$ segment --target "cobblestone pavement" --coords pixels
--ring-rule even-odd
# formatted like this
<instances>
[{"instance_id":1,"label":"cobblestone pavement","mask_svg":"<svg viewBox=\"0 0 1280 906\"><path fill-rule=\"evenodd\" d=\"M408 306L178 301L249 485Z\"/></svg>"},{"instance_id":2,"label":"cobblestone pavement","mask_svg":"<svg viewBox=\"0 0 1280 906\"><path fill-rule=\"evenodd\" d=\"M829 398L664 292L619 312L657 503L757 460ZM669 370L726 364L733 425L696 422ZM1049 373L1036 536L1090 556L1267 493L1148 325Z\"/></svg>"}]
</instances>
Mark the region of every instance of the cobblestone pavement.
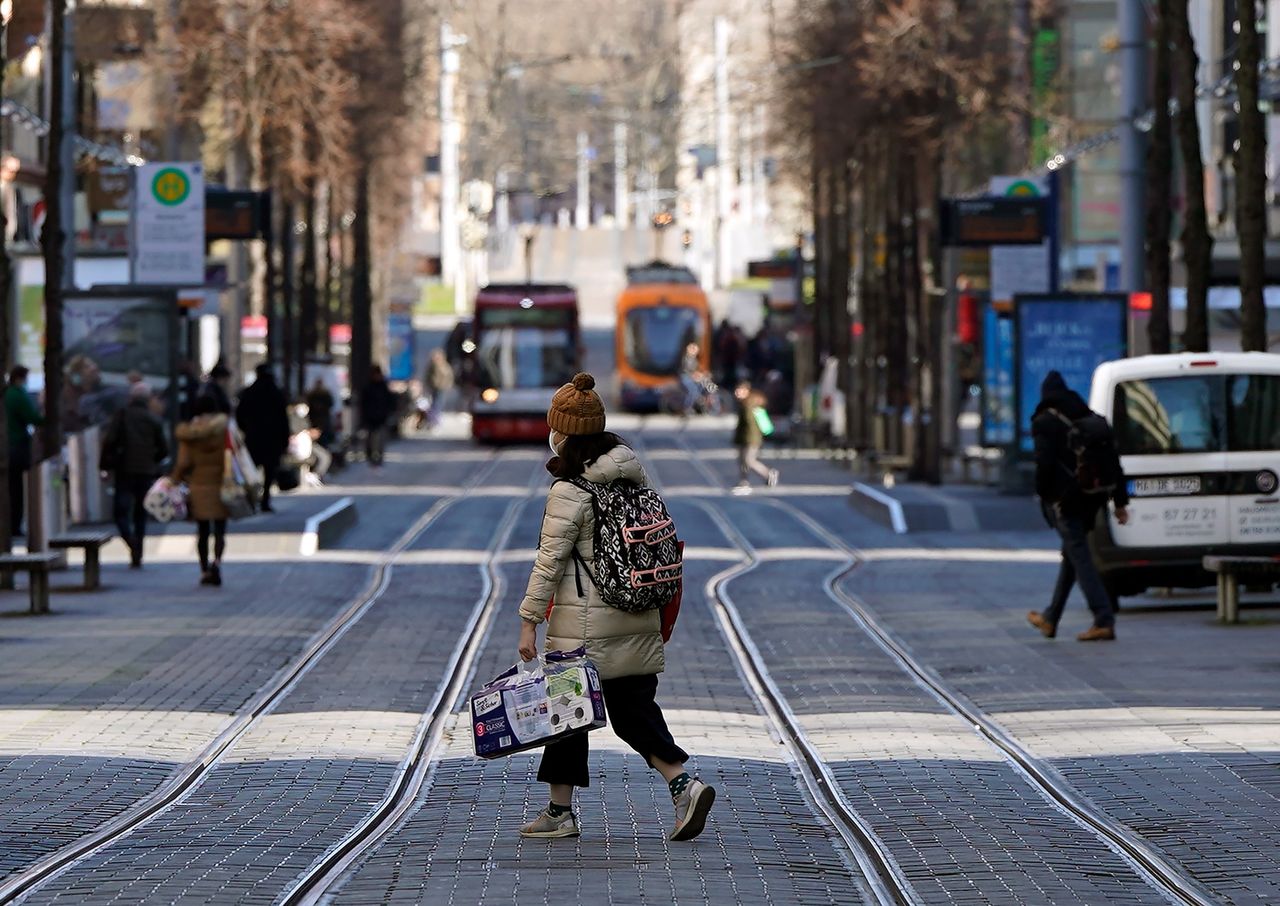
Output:
<instances>
[{"instance_id":1,"label":"cobblestone pavement","mask_svg":"<svg viewBox=\"0 0 1280 906\"><path fill-rule=\"evenodd\" d=\"M986 711L1097 806L1151 842L1226 903L1280 900L1280 683L1275 682L1276 611L1251 609L1246 625L1225 629L1182 601L1131 600L1121 616L1119 643L1095 646L1039 639L1022 621L1051 585L1055 556L1049 532L895 535L857 515L846 501L850 472L817 456L765 451L783 470L784 485L737 498L725 492L738 479L725 423L711 433L670 420L625 427L665 491L689 548L685 603L658 693L676 738L696 756L690 766L721 791L706 834L691 844L667 843L672 808L664 784L607 729L592 733L592 788L579 792L580 840L522 841L514 829L546 802L532 753L484 763L471 754L469 722L454 714L415 808L330 890L337 903L864 903L872 898L840 836L819 812L721 636L704 585L743 559L712 517L717 513L759 550L760 564L725 585L771 676L848 801L884 843L924 903L1162 903L1126 862L1042 797L968 727L906 676L821 589L845 558L785 507L807 513L861 551L862 563L842 584L950 686ZM478 450L454 438L397 442L382 471L356 465L307 505L346 494L356 498L361 518L337 548L309 561L262 550L273 526L243 531L222 592L193 588L194 568L166 554L140 575L109 563L103 594L55 596L55 617L0 619L0 796L0 874L14 871L97 826L152 792L198 751L369 582L372 566L418 517L480 475L401 556L384 593L265 717L253 724L202 781L172 807L37 889L28 901L270 903L372 811L391 786L483 588L483 566L504 514L532 489L498 558L499 610L467 686L471 689L515 660L516 614L540 524L543 449ZM1073 600L1067 619L1086 622L1084 604Z\"/></svg>"},{"instance_id":2,"label":"cobblestone pavement","mask_svg":"<svg viewBox=\"0 0 1280 906\"><path fill-rule=\"evenodd\" d=\"M814 815L793 778L784 749L772 736L742 685L702 601L702 586L724 563L690 561L686 597L658 694L676 741L695 755L690 768L720 791L708 832L692 843L668 843L664 837L673 817L665 783L607 729L592 733L592 787L578 793L577 806L583 830L580 840L522 840L515 830L545 804L545 787L536 782L537 752L482 763L473 756L469 725L464 711L448 732L445 751L421 805L339 889L336 903L643 903L855 904L867 901L859 879L837 844L838 836ZM528 575L528 562L507 566L506 618L499 621L476 670L478 682L498 673L514 662L518 623L514 613ZM681 525L692 512L677 508Z\"/></svg>"},{"instance_id":3,"label":"cobblestone pavement","mask_svg":"<svg viewBox=\"0 0 1280 906\"><path fill-rule=\"evenodd\" d=\"M216 738L239 708L306 646L311 638L369 582L368 569L319 559L297 562L237 562L237 554L254 552L254 535L265 519L233 524L222 589L197 586L198 571L188 558L162 558L139 573L109 562L103 567L104 590L91 594L54 594L54 617L32 619L19 612L0 622L0 647L5 665L0 685L0 851L0 876L13 872L85 834L155 791ZM450 477L458 480L476 469L475 456L450 466ZM350 489L359 489L369 470L357 466L345 476ZM433 498L412 498L414 517L428 508ZM378 506L367 506L366 526L377 526ZM391 465L386 471L402 479L405 474ZM407 524L396 520L397 533Z\"/></svg>"},{"instance_id":4,"label":"cobblestone pavement","mask_svg":"<svg viewBox=\"0 0 1280 906\"><path fill-rule=\"evenodd\" d=\"M397 566L384 596L328 652L270 715L256 724L196 789L181 802L119 842L91 856L38 891L28 902L78 901L91 892L134 902L224 902L230 890L243 902L271 902L292 879L345 835L384 795L443 674L449 655L483 589L476 565ZM459 501L425 531L411 549L444 550L483 545L513 500L482 495Z\"/></svg>"}]
</instances>

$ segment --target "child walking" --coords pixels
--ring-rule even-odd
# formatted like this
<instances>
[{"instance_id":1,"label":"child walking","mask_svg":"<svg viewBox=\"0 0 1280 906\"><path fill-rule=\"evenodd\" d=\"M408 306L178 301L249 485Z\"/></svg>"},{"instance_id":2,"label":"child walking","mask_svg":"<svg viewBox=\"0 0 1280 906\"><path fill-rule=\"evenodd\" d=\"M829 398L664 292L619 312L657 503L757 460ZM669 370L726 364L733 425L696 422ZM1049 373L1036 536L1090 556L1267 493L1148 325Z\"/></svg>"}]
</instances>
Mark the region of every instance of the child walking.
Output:
<instances>
[{"instance_id":1,"label":"child walking","mask_svg":"<svg viewBox=\"0 0 1280 906\"><path fill-rule=\"evenodd\" d=\"M546 467L556 479L548 494L536 561L519 610L522 623L518 652L526 662L537 656L537 626L549 618L545 649L568 651L583 647L598 669L608 717L615 733L667 781L677 817L669 840L691 840L702 832L716 795L714 788L689 775L683 767L689 756L673 739L655 697L664 658L660 609L630 614L605 603L590 577L596 574L594 545L595 521L593 495L570 481L575 479L602 485L623 479L647 487L649 480L634 451L605 429L605 412L592 375L581 373L555 393L547 418L554 455ZM580 733L546 745L537 778L549 786L549 806L519 830L523 836L544 838L575 837L580 832L572 801L574 787L589 787L588 734Z\"/></svg>"},{"instance_id":2,"label":"child walking","mask_svg":"<svg viewBox=\"0 0 1280 906\"><path fill-rule=\"evenodd\" d=\"M766 467L758 458L765 438L774 431L765 406L765 397L745 382L735 389L735 397L738 402L738 414L733 441L738 450L739 480L736 489L742 491L750 491L750 474L753 472L763 478L769 487L776 486L780 477L777 469Z\"/></svg>"}]
</instances>

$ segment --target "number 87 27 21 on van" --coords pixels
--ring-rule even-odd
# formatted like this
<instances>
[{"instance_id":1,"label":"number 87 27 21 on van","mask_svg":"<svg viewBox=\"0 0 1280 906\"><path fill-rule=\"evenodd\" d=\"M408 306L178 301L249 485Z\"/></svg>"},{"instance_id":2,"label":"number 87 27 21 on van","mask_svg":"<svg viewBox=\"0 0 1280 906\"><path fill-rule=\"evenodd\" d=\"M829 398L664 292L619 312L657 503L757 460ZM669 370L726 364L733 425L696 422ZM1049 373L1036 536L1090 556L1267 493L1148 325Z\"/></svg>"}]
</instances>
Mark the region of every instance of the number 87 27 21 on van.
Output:
<instances>
[{"instance_id":1,"label":"number 87 27 21 on van","mask_svg":"<svg viewBox=\"0 0 1280 906\"><path fill-rule=\"evenodd\" d=\"M1139 357L1104 363L1094 371L1089 405L1112 423L1131 498L1128 525L1120 526L1111 513L1099 517L1104 523L1092 535L1093 556L1113 594L1134 595L1150 587L1201 587L1213 584L1213 577L1201 567L1204 555L1280 556L1280 355L1261 353L1185 353Z\"/></svg>"}]
</instances>

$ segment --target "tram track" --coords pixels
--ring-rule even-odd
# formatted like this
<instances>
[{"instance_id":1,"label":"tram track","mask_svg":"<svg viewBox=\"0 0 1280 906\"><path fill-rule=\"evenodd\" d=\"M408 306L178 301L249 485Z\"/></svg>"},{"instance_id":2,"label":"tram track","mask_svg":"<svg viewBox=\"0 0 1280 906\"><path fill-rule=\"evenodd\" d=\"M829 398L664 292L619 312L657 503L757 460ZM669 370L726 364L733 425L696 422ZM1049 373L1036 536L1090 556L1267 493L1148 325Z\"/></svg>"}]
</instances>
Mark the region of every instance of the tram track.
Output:
<instances>
[{"instance_id":1,"label":"tram track","mask_svg":"<svg viewBox=\"0 0 1280 906\"><path fill-rule=\"evenodd\" d=\"M787 501L768 499L765 504L796 519L831 548L846 555L849 563L832 571L825 580L823 591L889 658L944 709L968 724L1032 789L1127 862L1136 873L1171 902L1193 906L1212 906L1220 901L1213 894L1135 832L1110 817L1080 793L1049 764L1029 752L988 713L953 687L917 658L907 645L901 642L865 604L840 586L843 580L867 562L862 554L801 510Z\"/></svg>"},{"instance_id":2,"label":"tram track","mask_svg":"<svg viewBox=\"0 0 1280 906\"><path fill-rule=\"evenodd\" d=\"M435 523L476 488L480 487L503 459L496 451L453 496L437 501L407 528L373 565L369 580L357 595L313 637L304 650L283 667L236 712L232 721L194 758L184 763L163 785L89 833L0 881L0 904L20 901L44 884L85 859L111 846L179 803L199 787L236 745L278 707L348 631L354 627L387 591L396 561Z\"/></svg>"},{"instance_id":3,"label":"tram track","mask_svg":"<svg viewBox=\"0 0 1280 906\"><path fill-rule=\"evenodd\" d=\"M1169 902L1194 906L1209 906L1219 901L1210 891L1135 832L1107 815L1058 774L1052 766L1031 753L986 712L927 667L863 603L840 586L844 579L866 562L864 555L793 504L767 496L760 503L792 517L847 560L825 578L822 592L842 609L866 636L943 709L964 722L1041 797L1124 860L1135 873ZM841 797L822 761L774 683L726 589L727 583L757 568L761 561L751 545L712 502L695 501L749 560L723 573L708 597L743 668L759 682L785 735L803 752L817 788L840 815L846 810ZM730 493L718 475L705 464L684 436L676 441L689 455L689 461L721 495ZM889 885L898 880L887 850L875 860L874 870L881 884ZM850 807L846 828L866 825ZM878 847L873 835L865 842L874 853ZM896 896L905 890L889 890Z\"/></svg>"},{"instance_id":4,"label":"tram track","mask_svg":"<svg viewBox=\"0 0 1280 906\"><path fill-rule=\"evenodd\" d=\"M378 846L400 823L417 802L418 796L427 784L450 718L472 678L477 660L487 641L505 586L499 567L499 561L517 521L529 500L527 496L511 503L495 530L494 537L482 561L483 593L450 656L435 695L420 720L408 753L399 766L395 780L379 804L335 846L298 876L277 902L283 906L297 906L322 902L328 891L366 854Z\"/></svg>"}]
</instances>

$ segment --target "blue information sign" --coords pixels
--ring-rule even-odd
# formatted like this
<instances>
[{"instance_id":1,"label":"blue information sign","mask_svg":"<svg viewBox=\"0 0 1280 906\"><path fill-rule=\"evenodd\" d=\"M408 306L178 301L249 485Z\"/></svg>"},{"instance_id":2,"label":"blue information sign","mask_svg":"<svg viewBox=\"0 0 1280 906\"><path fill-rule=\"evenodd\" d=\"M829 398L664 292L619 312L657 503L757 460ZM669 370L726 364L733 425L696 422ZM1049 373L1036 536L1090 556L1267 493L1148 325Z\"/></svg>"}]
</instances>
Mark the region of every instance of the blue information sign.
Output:
<instances>
[{"instance_id":1,"label":"blue information sign","mask_svg":"<svg viewBox=\"0 0 1280 906\"><path fill-rule=\"evenodd\" d=\"M389 357L388 379L395 381L407 381L413 378L415 370L415 335L411 315L407 314L393 313L388 315L387 322Z\"/></svg>"},{"instance_id":2,"label":"blue information sign","mask_svg":"<svg viewBox=\"0 0 1280 906\"><path fill-rule=\"evenodd\" d=\"M983 445L999 446L1013 444L1016 432L1015 415L1013 319L1011 313L1001 313L989 304L985 311L983 335L983 355L984 359L981 436Z\"/></svg>"},{"instance_id":3,"label":"blue information sign","mask_svg":"<svg viewBox=\"0 0 1280 906\"><path fill-rule=\"evenodd\" d=\"M1122 294L1100 294L1090 295L1053 294L1015 296L1015 368L1019 445L1025 452L1033 449L1030 427L1031 418L1039 399L1039 386L1050 369L1060 372L1069 387L1088 399L1094 369L1103 362L1125 357L1128 353L1127 330L1128 298Z\"/></svg>"}]
</instances>

